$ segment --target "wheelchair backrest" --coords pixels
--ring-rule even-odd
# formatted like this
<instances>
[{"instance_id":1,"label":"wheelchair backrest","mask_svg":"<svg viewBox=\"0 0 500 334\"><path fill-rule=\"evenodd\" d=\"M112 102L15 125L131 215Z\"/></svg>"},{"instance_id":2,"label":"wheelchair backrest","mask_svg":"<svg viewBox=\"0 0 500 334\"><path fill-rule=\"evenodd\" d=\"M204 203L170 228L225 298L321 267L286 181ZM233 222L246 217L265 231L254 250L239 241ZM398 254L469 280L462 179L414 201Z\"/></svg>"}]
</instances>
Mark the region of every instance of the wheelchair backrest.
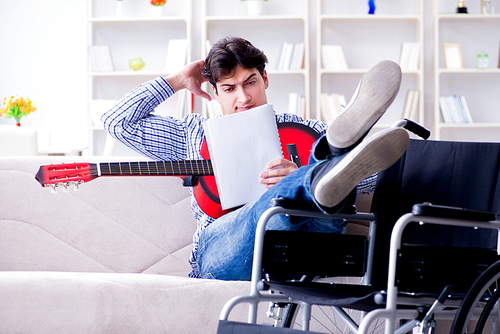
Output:
<instances>
[{"instance_id":1,"label":"wheelchair backrest","mask_svg":"<svg viewBox=\"0 0 500 334\"><path fill-rule=\"evenodd\" d=\"M374 286L386 287L390 235L394 224L400 216L411 211L414 204L429 202L433 204L460 207L474 210L493 211L500 215L500 190L497 186L499 177L500 143L481 143L411 140L408 150L398 162L378 175L377 184L373 198L371 211L377 214L377 223L373 270L371 281ZM405 231L402 244L437 247L466 247L479 250L497 250L497 231L459 227L447 227L427 224L422 226L416 223L409 226Z\"/></svg>"}]
</instances>

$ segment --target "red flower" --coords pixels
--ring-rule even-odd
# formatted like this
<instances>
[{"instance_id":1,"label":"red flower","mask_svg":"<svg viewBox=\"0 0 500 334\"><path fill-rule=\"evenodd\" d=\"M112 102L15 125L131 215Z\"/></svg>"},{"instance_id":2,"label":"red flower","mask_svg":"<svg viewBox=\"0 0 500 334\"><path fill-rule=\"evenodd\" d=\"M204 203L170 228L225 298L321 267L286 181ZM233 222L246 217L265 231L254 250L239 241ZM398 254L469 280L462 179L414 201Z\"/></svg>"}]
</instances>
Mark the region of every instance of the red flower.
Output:
<instances>
[{"instance_id":1,"label":"red flower","mask_svg":"<svg viewBox=\"0 0 500 334\"><path fill-rule=\"evenodd\" d=\"M155 6L163 6L166 2L166 0L151 0L151 4Z\"/></svg>"}]
</instances>

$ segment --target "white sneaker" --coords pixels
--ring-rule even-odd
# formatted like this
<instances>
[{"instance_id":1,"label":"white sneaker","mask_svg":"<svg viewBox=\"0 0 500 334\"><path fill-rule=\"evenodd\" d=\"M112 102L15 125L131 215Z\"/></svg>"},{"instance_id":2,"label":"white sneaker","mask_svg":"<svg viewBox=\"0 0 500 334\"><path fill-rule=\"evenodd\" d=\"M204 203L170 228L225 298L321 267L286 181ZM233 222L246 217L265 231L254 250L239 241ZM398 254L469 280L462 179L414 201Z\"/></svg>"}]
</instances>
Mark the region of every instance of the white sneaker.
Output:
<instances>
[{"instance_id":1,"label":"white sneaker","mask_svg":"<svg viewBox=\"0 0 500 334\"><path fill-rule=\"evenodd\" d=\"M391 61L382 61L376 65L363 75L353 96L343 112L329 125L326 136L333 153L338 149L346 151L357 145L380 118L393 101L398 93L401 81L401 70L398 64Z\"/></svg>"},{"instance_id":2,"label":"white sneaker","mask_svg":"<svg viewBox=\"0 0 500 334\"><path fill-rule=\"evenodd\" d=\"M340 203L359 183L367 177L388 168L398 161L405 152L409 144L409 136L406 130L399 128L390 128L376 133L365 139L356 147L352 150L339 162L330 169L328 165L333 162L327 162L318 166L319 170L316 171L311 185L313 194L318 203L326 207L333 207Z\"/></svg>"}]
</instances>

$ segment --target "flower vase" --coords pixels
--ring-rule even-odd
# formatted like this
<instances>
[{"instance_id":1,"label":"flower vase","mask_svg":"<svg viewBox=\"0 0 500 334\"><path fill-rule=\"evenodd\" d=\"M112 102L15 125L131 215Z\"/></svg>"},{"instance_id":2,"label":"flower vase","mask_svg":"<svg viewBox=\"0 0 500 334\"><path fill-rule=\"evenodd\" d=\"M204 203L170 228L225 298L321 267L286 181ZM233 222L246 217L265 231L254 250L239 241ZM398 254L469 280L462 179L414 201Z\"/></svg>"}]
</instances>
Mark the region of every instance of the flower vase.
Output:
<instances>
[{"instance_id":1,"label":"flower vase","mask_svg":"<svg viewBox=\"0 0 500 334\"><path fill-rule=\"evenodd\" d=\"M150 12L151 16L156 17L161 17L163 14L163 10L164 6L154 6L154 5L150 7Z\"/></svg>"},{"instance_id":2,"label":"flower vase","mask_svg":"<svg viewBox=\"0 0 500 334\"><path fill-rule=\"evenodd\" d=\"M252 16L257 16L262 15L263 9L263 0L248 0L246 1L247 5L247 10L249 15Z\"/></svg>"}]
</instances>

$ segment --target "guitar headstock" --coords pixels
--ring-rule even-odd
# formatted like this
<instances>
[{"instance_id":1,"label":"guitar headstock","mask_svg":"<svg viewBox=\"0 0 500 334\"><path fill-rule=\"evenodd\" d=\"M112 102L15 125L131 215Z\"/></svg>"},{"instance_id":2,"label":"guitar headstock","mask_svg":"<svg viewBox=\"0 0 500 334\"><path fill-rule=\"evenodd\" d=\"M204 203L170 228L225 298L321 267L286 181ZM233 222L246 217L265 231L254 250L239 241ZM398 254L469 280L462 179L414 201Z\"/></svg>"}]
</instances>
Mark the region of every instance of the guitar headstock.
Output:
<instances>
[{"instance_id":1,"label":"guitar headstock","mask_svg":"<svg viewBox=\"0 0 500 334\"><path fill-rule=\"evenodd\" d=\"M63 186L66 191L69 185L75 184L77 191L82 183L90 181L98 177L97 168L97 164L85 163L71 163L67 164L60 164L44 165L40 166L39 170L35 178L43 187L52 187L52 192L56 192L56 187Z\"/></svg>"}]
</instances>

